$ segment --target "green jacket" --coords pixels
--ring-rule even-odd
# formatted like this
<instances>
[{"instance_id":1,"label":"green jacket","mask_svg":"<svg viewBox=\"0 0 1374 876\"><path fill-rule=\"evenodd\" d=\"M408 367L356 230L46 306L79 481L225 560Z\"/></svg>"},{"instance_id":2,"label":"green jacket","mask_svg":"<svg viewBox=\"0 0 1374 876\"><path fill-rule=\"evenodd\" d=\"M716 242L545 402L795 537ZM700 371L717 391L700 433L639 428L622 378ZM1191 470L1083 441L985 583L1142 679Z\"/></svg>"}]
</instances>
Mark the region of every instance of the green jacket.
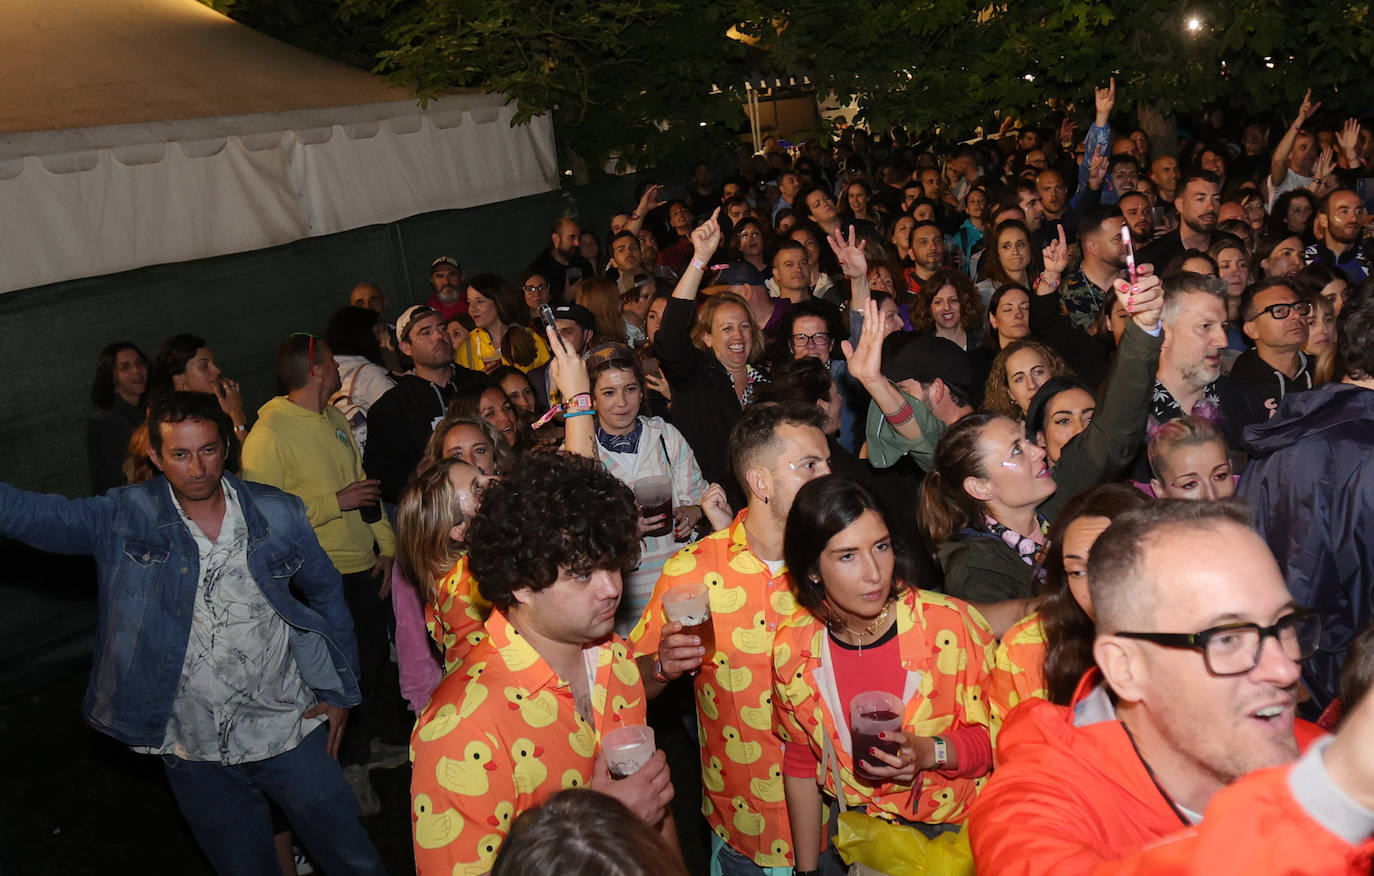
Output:
<instances>
[{"instance_id":1,"label":"green jacket","mask_svg":"<svg viewBox=\"0 0 1374 876\"><path fill-rule=\"evenodd\" d=\"M1162 338L1147 334L1132 322L1127 326L1100 397L1096 416L1088 427L1065 445L1053 473L1058 490L1038 507L1038 512L1050 522L1068 501L1078 493L1117 477L1135 459L1145 435L1153 384ZM999 538L967 529L939 546L938 558L945 575L945 592L962 599L984 603L1035 596L1033 569Z\"/></svg>"}]
</instances>

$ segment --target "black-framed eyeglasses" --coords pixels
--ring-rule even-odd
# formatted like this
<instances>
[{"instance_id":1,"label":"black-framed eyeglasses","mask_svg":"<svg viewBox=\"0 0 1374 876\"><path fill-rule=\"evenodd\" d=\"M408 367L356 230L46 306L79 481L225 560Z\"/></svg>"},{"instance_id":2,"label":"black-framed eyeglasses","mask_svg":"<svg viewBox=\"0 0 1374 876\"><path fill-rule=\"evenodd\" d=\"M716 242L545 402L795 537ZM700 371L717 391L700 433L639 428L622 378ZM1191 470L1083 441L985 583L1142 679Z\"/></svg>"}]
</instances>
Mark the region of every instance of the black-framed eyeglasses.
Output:
<instances>
[{"instance_id":1,"label":"black-framed eyeglasses","mask_svg":"<svg viewBox=\"0 0 1374 876\"><path fill-rule=\"evenodd\" d=\"M522 287L524 291L528 293L541 292L547 292L552 287L548 281L543 283L533 284L527 284Z\"/></svg>"},{"instance_id":2,"label":"black-framed eyeglasses","mask_svg":"<svg viewBox=\"0 0 1374 876\"><path fill-rule=\"evenodd\" d=\"M1221 625L1193 634L1130 632L1117 632L1116 636L1141 640L1167 647L1192 649L1202 652L1208 672L1216 676L1233 676L1247 673L1258 665L1265 638L1274 637L1286 657L1296 662L1309 658L1318 650L1321 631L1320 616L1315 612L1303 610L1285 616L1272 625L1264 627L1254 623L1234 623Z\"/></svg>"},{"instance_id":3,"label":"black-framed eyeglasses","mask_svg":"<svg viewBox=\"0 0 1374 876\"><path fill-rule=\"evenodd\" d=\"M1251 319L1257 319L1264 314L1268 314L1276 320L1283 320L1287 318L1291 311L1295 311L1300 315L1305 317L1311 313L1312 305L1310 301L1302 300L1300 301L1273 304L1259 310Z\"/></svg>"},{"instance_id":4,"label":"black-framed eyeglasses","mask_svg":"<svg viewBox=\"0 0 1374 876\"><path fill-rule=\"evenodd\" d=\"M790 336L795 347L812 346L821 347L825 347L829 345L831 341L831 335L827 332L819 332L811 334L797 333Z\"/></svg>"}]
</instances>

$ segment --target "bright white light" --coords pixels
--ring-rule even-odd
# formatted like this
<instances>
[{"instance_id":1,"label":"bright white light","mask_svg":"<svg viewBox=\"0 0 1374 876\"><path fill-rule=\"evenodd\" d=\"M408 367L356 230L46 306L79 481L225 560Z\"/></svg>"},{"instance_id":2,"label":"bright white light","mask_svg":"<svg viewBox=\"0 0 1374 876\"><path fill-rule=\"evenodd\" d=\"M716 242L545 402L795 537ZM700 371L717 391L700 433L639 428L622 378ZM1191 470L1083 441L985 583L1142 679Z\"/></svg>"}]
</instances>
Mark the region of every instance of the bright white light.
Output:
<instances>
[{"instance_id":1,"label":"bright white light","mask_svg":"<svg viewBox=\"0 0 1374 876\"><path fill-rule=\"evenodd\" d=\"M704 121L703 121L699 123L700 128L701 127L705 127L709 124L708 123Z\"/></svg>"},{"instance_id":2,"label":"bright white light","mask_svg":"<svg viewBox=\"0 0 1374 876\"><path fill-rule=\"evenodd\" d=\"M1025 81L1030 82L1035 82L1035 76L1030 73L1026 73L1023 77Z\"/></svg>"},{"instance_id":3,"label":"bright white light","mask_svg":"<svg viewBox=\"0 0 1374 876\"><path fill-rule=\"evenodd\" d=\"M1194 17L1189 18L1186 24L1187 29L1191 32L1196 32L1200 30L1202 26L1202 22L1199 17L1194 16Z\"/></svg>"}]
</instances>

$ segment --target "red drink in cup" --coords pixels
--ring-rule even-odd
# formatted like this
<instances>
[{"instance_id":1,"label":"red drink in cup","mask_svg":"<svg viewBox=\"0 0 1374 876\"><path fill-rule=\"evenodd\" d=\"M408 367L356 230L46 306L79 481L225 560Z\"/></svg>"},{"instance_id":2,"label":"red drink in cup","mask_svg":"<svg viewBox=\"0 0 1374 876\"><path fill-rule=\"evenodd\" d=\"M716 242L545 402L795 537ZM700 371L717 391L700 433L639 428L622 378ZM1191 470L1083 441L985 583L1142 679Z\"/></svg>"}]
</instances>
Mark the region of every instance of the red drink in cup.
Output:
<instances>
[{"instance_id":1,"label":"red drink in cup","mask_svg":"<svg viewBox=\"0 0 1374 876\"><path fill-rule=\"evenodd\" d=\"M710 660L716 649L716 643L709 599L709 590L703 582L696 582L680 585L669 590L663 596L662 603L668 620L682 625L684 634L698 636L705 651L703 662Z\"/></svg>"},{"instance_id":2,"label":"red drink in cup","mask_svg":"<svg viewBox=\"0 0 1374 876\"><path fill-rule=\"evenodd\" d=\"M853 755L855 777L875 785L886 780L869 774L862 765L865 760L876 766L888 766L869 753L872 748L894 755L899 752L897 741L880 739L879 734L899 731L901 727L904 705L898 697L883 691L871 691L857 694L850 703L851 750Z\"/></svg>"},{"instance_id":3,"label":"red drink in cup","mask_svg":"<svg viewBox=\"0 0 1374 876\"><path fill-rule=\"evenodd\" d=\"M666 515L664 522L645 534L651 536L660 536L667 535L673 531L674 525L672 514L672 480L665 476L641 477L635 480L633 489L636 501L641 510L641 516L646 519Z\"/></svg>"}]
</instances>

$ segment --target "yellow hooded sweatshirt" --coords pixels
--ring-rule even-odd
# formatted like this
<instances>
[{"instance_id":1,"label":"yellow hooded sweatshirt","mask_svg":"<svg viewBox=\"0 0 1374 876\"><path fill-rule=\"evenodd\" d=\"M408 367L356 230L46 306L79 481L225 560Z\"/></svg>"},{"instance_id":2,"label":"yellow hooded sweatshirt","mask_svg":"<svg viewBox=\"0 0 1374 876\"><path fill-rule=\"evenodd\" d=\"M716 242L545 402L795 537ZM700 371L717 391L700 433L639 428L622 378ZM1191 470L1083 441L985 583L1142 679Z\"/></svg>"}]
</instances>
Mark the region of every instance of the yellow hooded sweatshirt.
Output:
<instances>
[{"instance_id":1,"label":"yellow hooded sweatshirt","mask_svg":"<svg viewBox=\"0 0 1374 876\"><path fill-rule=\"evenodd\" d=\"M377 524L364 523L359 510L340 511L336 493L351 484L367 477L362 467L361 454L344 415L330 404L319 415L289 400L286 396L277 396L258 409L259 418L242 445L243 479L272 485L301 498L320 544L342 575L369 570L375 565L374 540L383 556L394 556L395 536L384 514Z\"/></svg>"}]
</instances>

